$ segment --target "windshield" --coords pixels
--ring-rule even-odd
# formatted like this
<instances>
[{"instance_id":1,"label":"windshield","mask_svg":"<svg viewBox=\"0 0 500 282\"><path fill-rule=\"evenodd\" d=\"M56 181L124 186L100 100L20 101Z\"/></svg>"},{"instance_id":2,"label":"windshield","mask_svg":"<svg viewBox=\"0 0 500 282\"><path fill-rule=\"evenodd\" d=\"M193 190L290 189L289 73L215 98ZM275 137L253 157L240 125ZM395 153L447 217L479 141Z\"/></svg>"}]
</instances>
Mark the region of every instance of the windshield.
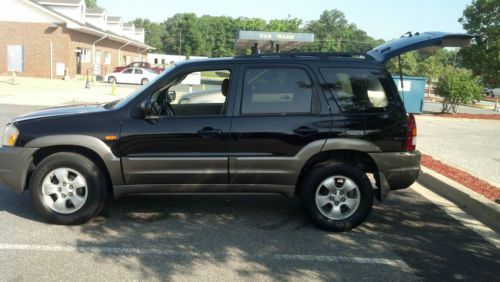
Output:
<instances>
[{"instance_id":1,"label":"windshield","mask_svg":"<svg viewBox=\"0 0 500 282\"><path fill-rule=\"evenodd\" d=\"M114 101L106 105L106 107L113 108L120 108L124 106L129 102L135 98L142 93L142 91L154 83L168 74L175 66L176 65L174 65L167 68L159 75L153 79L148 83L144 85L143 85L135 90L129 95L123 99Z\"/></svg>"}]
</instances>

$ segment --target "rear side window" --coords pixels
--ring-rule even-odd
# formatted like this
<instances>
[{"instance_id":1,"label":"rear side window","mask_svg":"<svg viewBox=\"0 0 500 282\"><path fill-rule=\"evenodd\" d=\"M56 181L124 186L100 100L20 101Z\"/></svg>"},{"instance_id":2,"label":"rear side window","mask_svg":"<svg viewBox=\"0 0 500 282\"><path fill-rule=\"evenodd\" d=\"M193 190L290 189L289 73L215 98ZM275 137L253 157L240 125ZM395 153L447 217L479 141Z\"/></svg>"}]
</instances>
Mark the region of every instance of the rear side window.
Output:
<instances>
[{"instance_id":1,"label":"rear side window","mask_svg":"<svg viewBox=\"0 0 500 282\"><path fill-rule=\"evenodd\" d=\"M321 68L320 71L326 83L326 87L334 96L343 112L356 112L377 111L384 110L389 104L388 98L384 89L382 82L385 78L385 74L370 70L348 69Z\"/></svg>"},{"instance_id":2,"label":"rear side window","mask_svg":"<svg viewBox=\"0 0 500 282\"><path fill-rule=\"evenodd\" d=\"M243 90L243 99L241 109L241 114L287 114L310 113L311 109L313 95L312 92L312 84L311 80L305 71L299 68L253 68L245 70Z\"/></svg>"}]
</instances>

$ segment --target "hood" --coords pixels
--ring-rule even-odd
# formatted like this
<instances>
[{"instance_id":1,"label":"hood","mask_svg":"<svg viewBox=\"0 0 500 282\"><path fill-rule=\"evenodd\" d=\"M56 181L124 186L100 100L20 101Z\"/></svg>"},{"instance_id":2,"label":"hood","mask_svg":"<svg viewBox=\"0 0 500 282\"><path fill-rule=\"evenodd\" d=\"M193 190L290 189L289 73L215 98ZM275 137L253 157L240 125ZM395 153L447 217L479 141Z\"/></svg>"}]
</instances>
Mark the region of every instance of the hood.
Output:
<instances>
[{"instance_id":1,"label":"hood","mask_svg":"<svg viewBox=\"0 0 500 282\"><path fill-rule=\"evenodd\" d=\"M93 113L107 111L103 104L92 104L90 105L77 105L58 107L51 108L45 109L24 115L17 117L12 120L12 123L20 122L29 120L60 116L74 115L79 114Z\"/></svg>"}]
</instances>

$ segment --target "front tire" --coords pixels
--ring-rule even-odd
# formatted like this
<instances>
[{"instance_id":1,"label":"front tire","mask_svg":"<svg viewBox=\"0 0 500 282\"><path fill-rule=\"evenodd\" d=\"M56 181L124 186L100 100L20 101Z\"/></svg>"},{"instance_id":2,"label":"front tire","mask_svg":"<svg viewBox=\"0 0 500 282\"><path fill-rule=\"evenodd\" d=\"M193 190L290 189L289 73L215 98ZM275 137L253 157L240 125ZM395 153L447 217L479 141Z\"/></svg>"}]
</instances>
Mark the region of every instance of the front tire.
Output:
<instances>
[{"instance_id":1,"label":"front tire","mask_svg":"<svg viewBox=\"0 0 500 282\"><path fill-rule=\"evenodd\" d=\"M108 83L112 83L116 82L116 78L114 76L110 76L108 79Z\"/></svg>"},{"instance_id":2,"label":"front tire","mask_svg":"<svg viewBox=\"0 0 500 282\"><path fill-rule=\"evenodd\" d=\"M337 162L317 166L311 169L302 182L301 187L301 199L304 210L309 219L316 225L324 230L338 232L348 231L362 223L367 217L372 209L373 201L373 188L368 178L364 172L357 167L343 163Z\"/></svg>"},{"instance_id":3,"label":"front tire","mask_svg":"<svg viewBox=\"0 0 500 282\"><path fill-rule=\"evenodd\" d=\"M86 157L75 153L64 152L51 155L41 161L33 173L31 178L29 190L31 202L35 210L48 222L63 225L72 225L84 223L96 215L102 210L106 198L107 182L101 169L96 164Z\"/></svg>"}]
</instances>

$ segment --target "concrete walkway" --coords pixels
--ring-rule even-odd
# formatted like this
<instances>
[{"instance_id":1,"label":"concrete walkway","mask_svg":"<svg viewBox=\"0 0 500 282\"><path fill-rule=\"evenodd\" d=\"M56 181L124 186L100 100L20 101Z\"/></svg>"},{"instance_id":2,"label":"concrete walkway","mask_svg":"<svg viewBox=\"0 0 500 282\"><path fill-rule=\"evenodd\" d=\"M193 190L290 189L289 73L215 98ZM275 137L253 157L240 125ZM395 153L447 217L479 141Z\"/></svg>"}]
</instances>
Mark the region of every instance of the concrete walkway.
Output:
<instances>
[{"instance_id":1,"label":"concrete walkway","mask_svg":"<svg viewBox=\"0 0 500 282\"><path fill-rule=\"evenodd\" d=\"M17 84L13 84L11 77L4 76L0 76L0 103L3 104L48 106L52 106L83 103L101 103L111 101L125 97L140 86L138 85L131 85L117 84L115 95L112 95L112 85L108 83L96 82L91 84L91 89L85 88L86 80L68 80L70 81L19 77L17 79Z\"/></svg>"}]
</instances>

